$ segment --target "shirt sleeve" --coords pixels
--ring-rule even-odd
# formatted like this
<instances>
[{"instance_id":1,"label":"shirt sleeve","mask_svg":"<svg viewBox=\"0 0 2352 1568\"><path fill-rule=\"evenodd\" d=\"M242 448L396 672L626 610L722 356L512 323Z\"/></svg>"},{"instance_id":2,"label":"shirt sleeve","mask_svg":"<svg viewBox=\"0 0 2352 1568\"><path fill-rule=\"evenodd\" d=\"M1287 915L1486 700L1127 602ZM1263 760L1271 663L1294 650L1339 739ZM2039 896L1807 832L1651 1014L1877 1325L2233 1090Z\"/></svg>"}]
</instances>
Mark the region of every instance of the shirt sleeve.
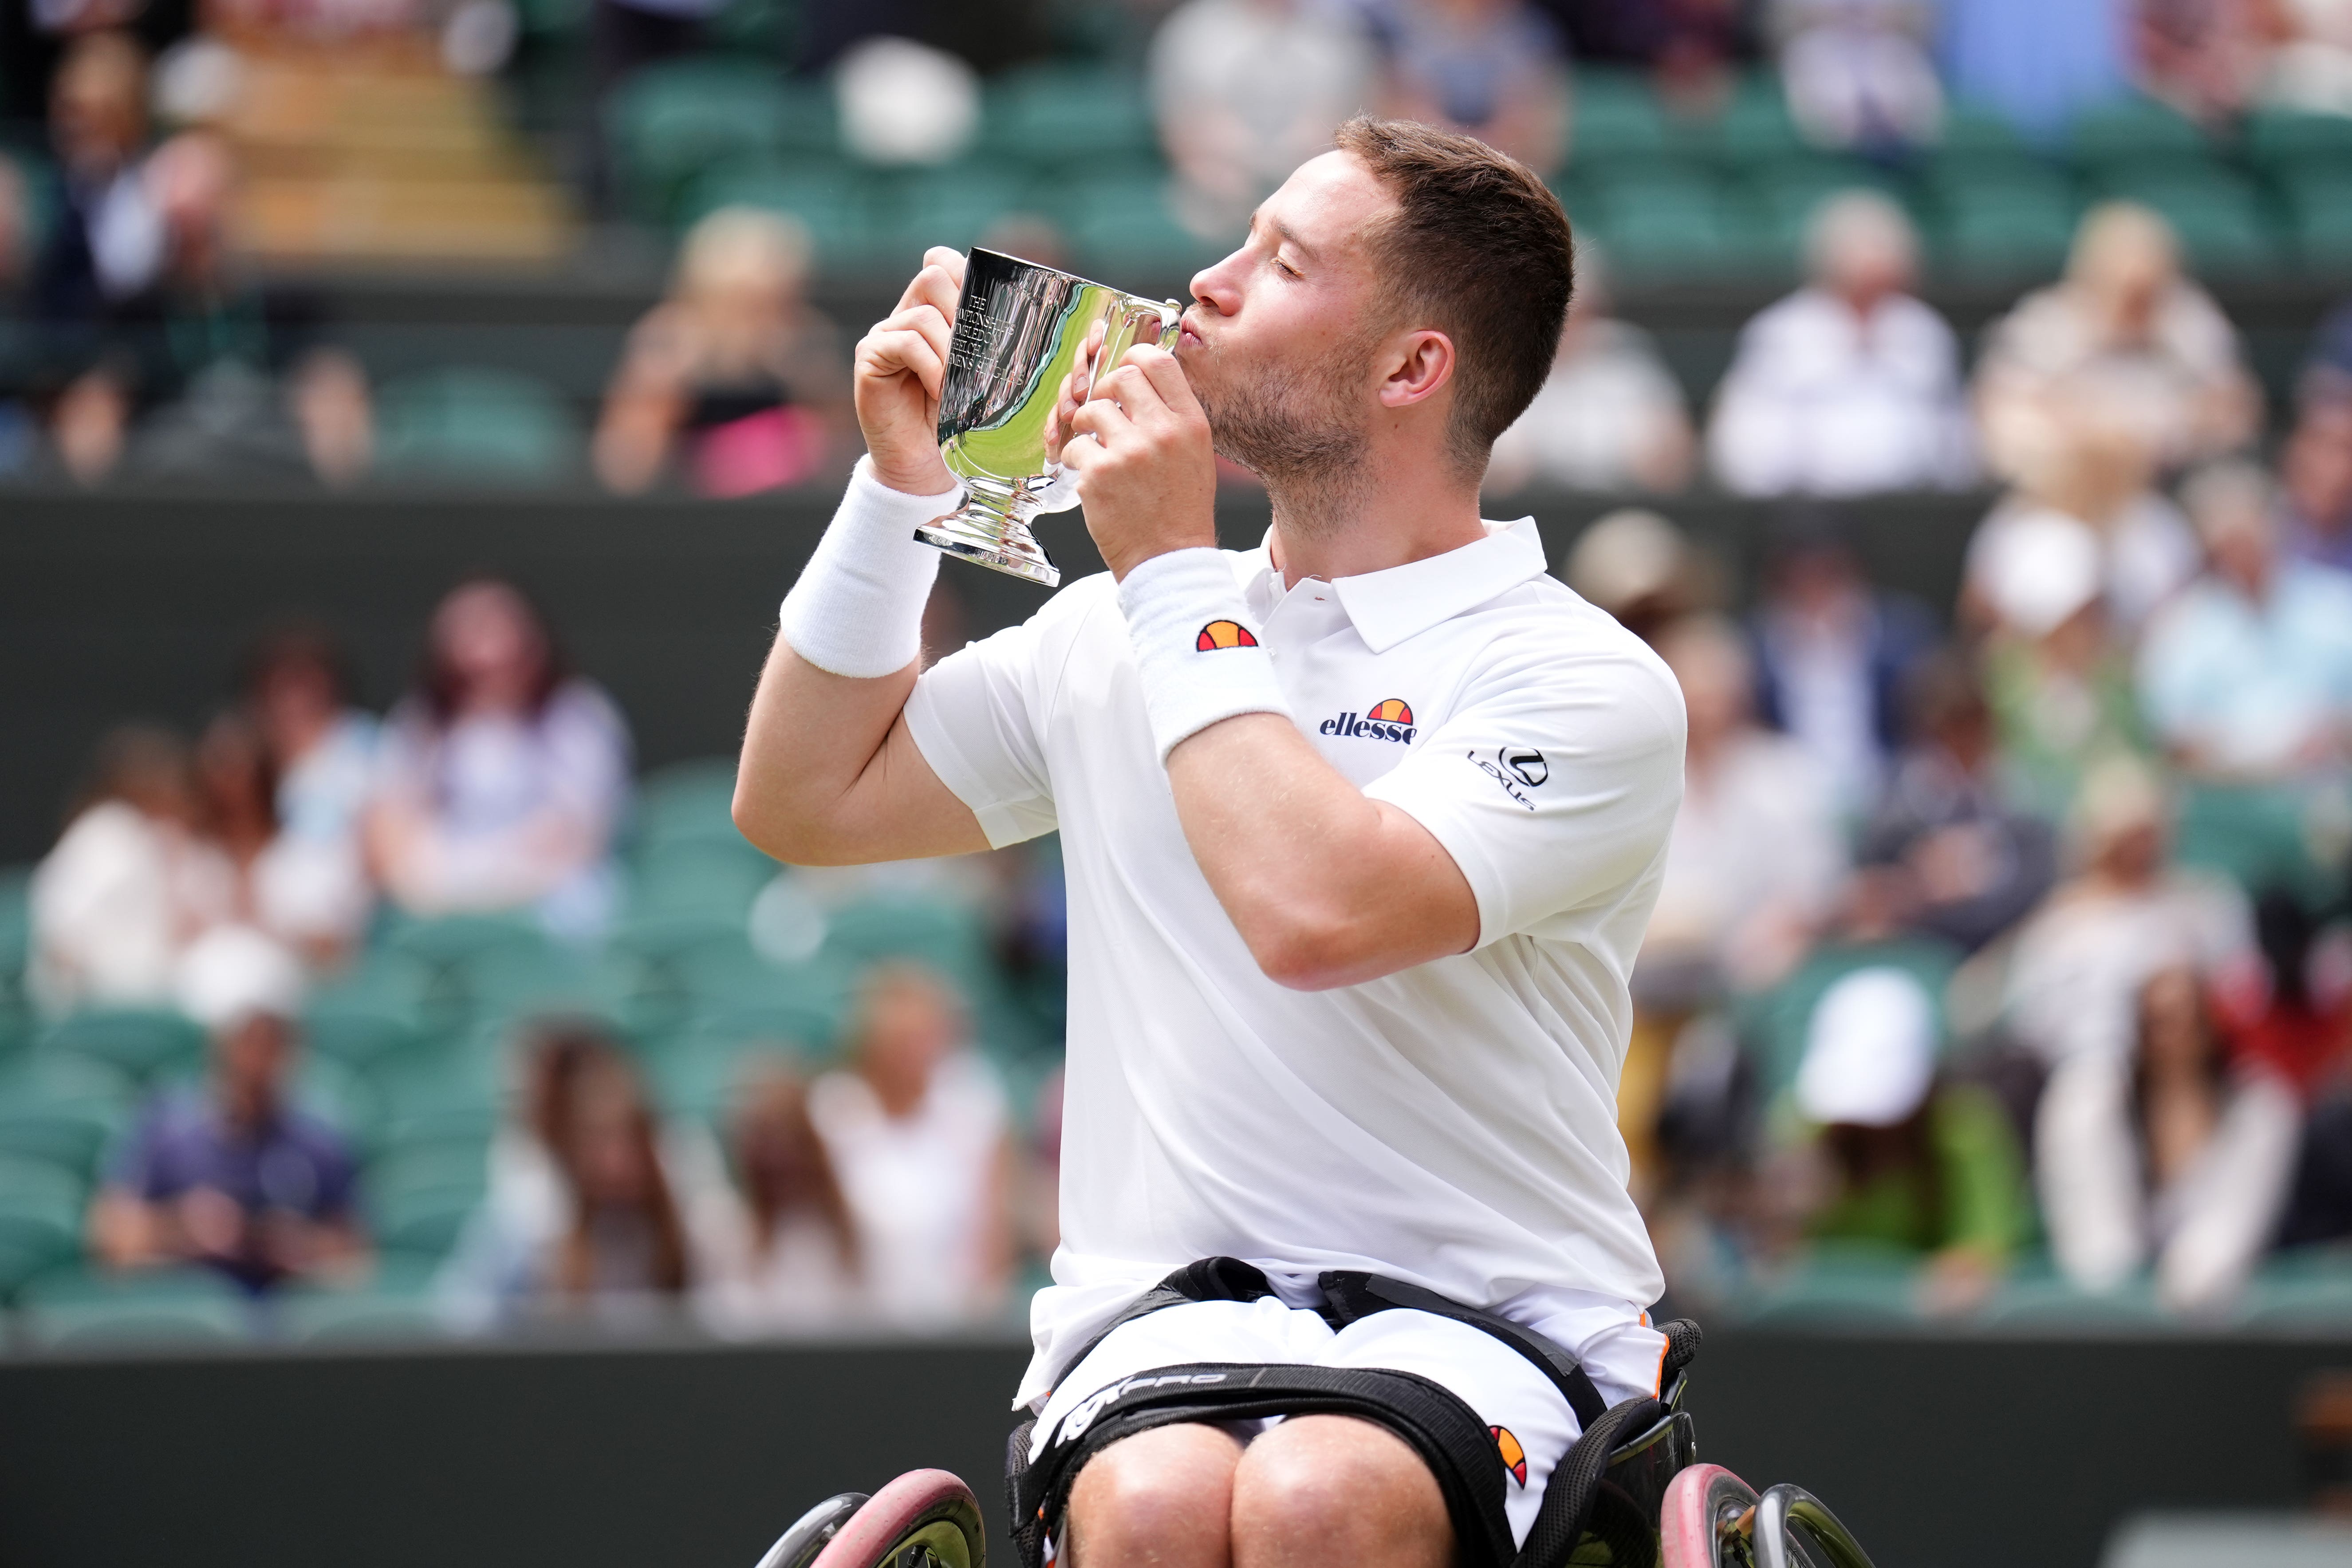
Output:
<instances>
[{"instance_id":1,"label":"shirt sleeve","mask_svg":"<svg viewBox=\"0 0 2352 1568\"><path fill-rule=\"evenodd\" d=\"M1050 673L1041 668L1047 642L1039 616L995 634L947 657L921 674L903 710L916 745L940 779L971 809L994 848L1052 832L1058 826L1042 746Z\"/></svg>"},{"instance_id":2,"label":"shirt sleeve","mask_svg":"<svg viewBox=\"0 0 2352 1568\"><path fill-rule=\"evenodd\" d=\"M1403 809L1441 841L1472 887L1480 914L1480 947L1576 911L1612 910L1663 856L1681 795L1685 720L1678 692L1662 665L1636 646L1563 658L1531 652L1505 659L1480 676L1465 701L1396 768L1367 787L1365 795Z\"/></svg>"}]
</instances>

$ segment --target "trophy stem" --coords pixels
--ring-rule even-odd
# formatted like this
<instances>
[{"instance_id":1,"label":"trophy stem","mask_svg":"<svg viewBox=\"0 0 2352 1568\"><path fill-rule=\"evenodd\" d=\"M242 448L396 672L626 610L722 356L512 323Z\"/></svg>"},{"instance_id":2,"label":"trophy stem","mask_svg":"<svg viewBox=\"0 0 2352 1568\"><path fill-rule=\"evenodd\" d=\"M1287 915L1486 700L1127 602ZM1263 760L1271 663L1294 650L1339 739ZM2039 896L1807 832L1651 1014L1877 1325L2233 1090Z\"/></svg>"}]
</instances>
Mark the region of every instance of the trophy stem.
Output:
<instances>
[{"instance_id":1,"label":"trophy stem","mask_svg":"<svg viewBox=\"0 0 2352 1568\"><path fill-rule=\"evenodd\" d=\"M999 489L982 481L971 481L964 503L955 510L917 529L914 536L920 542L986 567L1048 587L1058 587L1061 573L1032 534L1023 515L1025 486Z\"/></svg>"}]
</instances>

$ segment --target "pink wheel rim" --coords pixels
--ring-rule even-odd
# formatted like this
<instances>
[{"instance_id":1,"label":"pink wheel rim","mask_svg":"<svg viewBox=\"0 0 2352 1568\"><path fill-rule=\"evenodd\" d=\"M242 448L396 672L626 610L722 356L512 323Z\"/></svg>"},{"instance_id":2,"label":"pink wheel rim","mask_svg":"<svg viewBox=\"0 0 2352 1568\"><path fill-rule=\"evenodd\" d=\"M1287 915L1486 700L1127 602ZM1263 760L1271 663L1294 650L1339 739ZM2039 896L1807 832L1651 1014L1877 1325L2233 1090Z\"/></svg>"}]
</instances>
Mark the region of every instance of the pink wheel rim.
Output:
<instances>
[{"instance_id":1,"label":"pink wheel rim","mask_svg":"<svg viewBox=\"0 0 2352 1568\"><path fill-rule=\"evenodd\" d=\"M1665 1492L1661 1519L1662 1568L1717 1568L1717 1504L1727 1485L1751 1506L1758 1494L1725 1466L1700 1464L1687 1467L1674 1477Z\"/></svg>"},{"instance_id":2,"label":"pink wheel rim","mask_svg":"<svg viewBox=\"0 0 2352 1568\"><path fill-rule=\"evenodd\" d=\"M926 1522L964 1513L969 1517L976 1535L979 1522L978 1506L969 1488L955 1475L937 1468L907 1472L882 1488L860 1509L815 1558L810 1568L873 1568L899 1540Z\"/></svg>"}]
</instances>

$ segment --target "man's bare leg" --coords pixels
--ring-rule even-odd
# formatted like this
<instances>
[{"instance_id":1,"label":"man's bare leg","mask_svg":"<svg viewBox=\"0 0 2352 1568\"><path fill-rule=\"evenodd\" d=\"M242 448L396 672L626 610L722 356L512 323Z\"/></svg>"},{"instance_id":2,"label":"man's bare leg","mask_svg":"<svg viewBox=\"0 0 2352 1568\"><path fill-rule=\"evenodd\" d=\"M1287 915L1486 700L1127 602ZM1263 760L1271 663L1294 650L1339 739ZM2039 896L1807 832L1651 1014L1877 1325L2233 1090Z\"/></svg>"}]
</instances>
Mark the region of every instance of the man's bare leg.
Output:
<instances>
[{"instance_id":1,"label":"man's bare leg","mask_svg":"<svg viewBox=\"0 0 2352 1568\"><path fill-rule=\"evenodd\" d=\"M1437 1482L1415 1450L1386 1427L1352 1416L1321 1415L1293 1417L1277 1424L1250 1444L1232 1477L1232 1568L1325 1568L1340 1563L1372 1568L1449 1568L1454 1549L1452 1524Z\"/></svg>"},{"instance_id":2,"label":"man's bare leg","mask_svg":"<svg viewBox=\"0 0 2352 1568\"><path fill-rule=\"evenodd\" d=\"M1187 1423L1152 1428L1111 1444L1086 1463L1070 1492L1063 1549L1072 1568L1230 1568L1234 1473L1244 1451L1241 1443L1222 1427Z\"/></svg>"}]
</instances>

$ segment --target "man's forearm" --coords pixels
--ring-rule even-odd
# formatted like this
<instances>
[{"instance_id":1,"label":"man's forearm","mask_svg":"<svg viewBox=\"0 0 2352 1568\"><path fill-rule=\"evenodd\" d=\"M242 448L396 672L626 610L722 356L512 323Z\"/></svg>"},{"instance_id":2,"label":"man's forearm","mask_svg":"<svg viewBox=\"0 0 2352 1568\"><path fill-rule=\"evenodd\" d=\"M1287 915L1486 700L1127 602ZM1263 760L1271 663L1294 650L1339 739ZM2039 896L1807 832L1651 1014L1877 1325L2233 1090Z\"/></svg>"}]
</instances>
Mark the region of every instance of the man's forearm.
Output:
<instances>
[{"instance_id":1,"label":"man's forearm","mask_svg":"<svg viewBox=\"0 0 2352 1568\"><path fill-rule=\"evenodd\" d=\"M810 665L781 634L771 650L751 706L734 795L734 820L749 840L772 857L792 863L825 863L839 858L849 796L881 752L916 680L918 664L874 679L839 676Z\"/></svg>"}]
</instances>

